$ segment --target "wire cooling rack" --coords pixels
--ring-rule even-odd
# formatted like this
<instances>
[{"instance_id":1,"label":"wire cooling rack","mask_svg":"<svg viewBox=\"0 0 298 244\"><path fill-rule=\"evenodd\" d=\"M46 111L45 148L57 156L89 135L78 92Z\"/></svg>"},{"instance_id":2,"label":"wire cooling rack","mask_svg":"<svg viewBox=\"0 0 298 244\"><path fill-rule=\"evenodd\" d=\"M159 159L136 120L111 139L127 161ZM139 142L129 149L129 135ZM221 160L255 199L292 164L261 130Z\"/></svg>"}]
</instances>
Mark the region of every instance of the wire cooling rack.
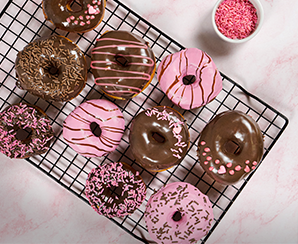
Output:
<instances>
[{"instance_id":1,"label":"wire cooling rack","mask_svg":"<svg viewBox=\"0 0 298 244\"><path fill-rule=\"evenodd\" d=\"M178 181L184 181L193 184L209 197L213 205L214 217L213 227L208 234L201 240L202 244L207 240L237 197L248 182L255 171L245 179L234 185L228 186L222 186L209 178L199 164L197 154L197 143L200 133L208 121L220 112L228 110L239 110L252 116L258 123L264 135L264 159L285 129L288 123L288 119L280 113L260 99L249 93L222 73L223 89L216 99L202 108L189 111L182 110L171 103L160 89L155 77L151 83L143 92L131 100L127 101L112 100L102 94L94 84L90 69L86 86L79 96L67 103L47 102L19 89L15 85L16 79L14 69L14 62L17 54L27 44L38 37L58 34L66 36L76 43L85 53L88 65L90 65L90 52L95 43L97 37L106 31L118 29L130 31L144 38L152 48L156 56L157 64L168 54L179 51L185 47L175 41L117 0L108 0L104 20L95 30L84 34L77 34L69 33L56 29L44 19L40 0L10 0L0 15L1 50L0 57L0 110L11 104L19 102L25 102L37 105L45 111L51 120L55 135L55 139L47 153L26 160L85 202L89 204L84 193L85 181L90 170L100 164L118 161L126 162L139 171L147 186L147 194L146 201L131 216L110 219L137 239L145 243L151 243L146 227L143 216L146 204L151 194L165 184ZM160 173L152 173L139 166L134 160L130 151L128 138L130 123L134 116L143 110L156 105L164 105L173 107L183 115L187 121L191 138L190 148L186 157L179 165ZM100 98L111 100L117 104L123 112L126 123L125 132L118 148L112 153L102 158L86 158L77 154L67 145L62 136L62 124L67 115L77 106L86 100Z\"/></svg>"}]
</instances>

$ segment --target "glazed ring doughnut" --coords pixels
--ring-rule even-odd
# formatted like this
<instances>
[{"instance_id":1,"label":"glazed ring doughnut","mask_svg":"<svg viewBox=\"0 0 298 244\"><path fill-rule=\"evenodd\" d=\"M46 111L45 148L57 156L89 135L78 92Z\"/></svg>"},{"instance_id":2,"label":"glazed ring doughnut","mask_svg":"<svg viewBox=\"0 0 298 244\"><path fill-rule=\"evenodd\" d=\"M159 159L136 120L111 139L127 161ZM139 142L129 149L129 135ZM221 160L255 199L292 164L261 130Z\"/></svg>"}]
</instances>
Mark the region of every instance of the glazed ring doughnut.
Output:
<instances>
[{"instance_id":1,"label":"glazed ring doughnut","mask_svg":"<svg viewBox=\"0 0 298 244\"><path fill-rule=\"evenodd\" d=\"M227 111L219 114L207 124L201 133L198 145L198 153L201 165L210 177L222 184L233 184L242 179L255 169L262 157L263 153L263 136L257 123L249 116L239 111Z\"/></svg>"},{"instance_id":2,"label":"glazed ring doughnut","mask_svg":"<svg viewBox=\"0 0 298 244\"><path fill-rule=\"evenodd\" d=\"M27 158L31 156L45 153L49 148L51 142L54 136L50 121L42 109L36 106L23 103L12 105L9 106L0 113L0 152L11 158Z\"/></svg>"},{"instance_id":3,"label":"glazed ring doughnut","mask_svg":"<svg viewBox=\"0 0 298 244\"><path fill-rule=\"evenodd\" d=\"M157 68L157 76L160 86L163 91L173 103L182 108L187 110L200 107L212 101L219 93L222 89L222 79L220 74L210 56L206 53L196 48L189 48L173 54L171 54L164 58Z\"/></svg>"},{"instance_id":4,"label":"glazed ring doughnut","mask_svg":"<svg viewBox=\"0 0 298 244\"><path fill-rule=\"evenodd\" d=\"M156 67L154 54L146 42L140 37L132 33L125 31L110 31L103 34L97 41L92 51L91 60L91 64L92 72L94 76L96 85L99 85L103 92L109 96L116 99L129 99L137 95L147 87L151 81L155 73L155 67Z\"/></svg>"},{"instance_id":5,"label":"glazed ring doughnut","mask_svg":"<svg viewBox=\"0 0 298 244\"><path fill-rule=\"evenodd\" d=\"M146 186L139 174L139 173L126 163L116 162L103 165L92 169L87 178L85 192L91 206L98 214L107 216L108 217L123 217L132 214L142 203L145 199L146 195ZM121 192L118 194L112 194L113 187Z\"/></svg>"},{"instance_id":6,"label":"glazed ring doughnut","mask_svg":"<svg viewBox=\"0 0 298 244\"><path fill-rule=\"evenodd\" d=\"M63 124L63 137L78 154L88 157L98 157L103 156L115 150L121 140L124 131L125 123L123 115L119 108L113 103L109 101L101 99L93 99L85 102L75 108L65 120Z\"/></svg>"},{"instance_id":7,"label":"glazed ring doughnut","mask_svg":"<svg viewBox=\"0 0 298 244\"><path fill-rule=\"evenodd\" d=\"M156 193L151 196L146 206L145 215L145 220L148 231L152 239L158 243L168 244L177 243L196 243L209 232L213 221L213 212L212 205L208 197L198 190L197 188L190 184L185 182L174 182L163 187Z\"/></svg>"},{"instance_id":8,"label":"glazed ring doughnut","mask_svg":"<svg viewBox=\"0 0 298 244\"><path fill-rule=\"evenodd\" d=\"M98 24L103 20L106 3L106 0L79 0L81 6L76 9L72 9L72 3L76 0L43 0L42 6L44 15L46 20L48 20L58 28L70 32L78 32L80 33L89 31L97 27Z\"/></svg>"},{"instance_id":9,"label":"glazed ring doughnut","mask_svg":"<svg viewBox=\"0 0 298 244\"><path fill-rule=\"evenodd\" d=\"M133 119L131 123L129 139L131 151L136 160L136 162L146 169L152 171L162 171L180 163L186 155L189 145L189 131L182 115L172 108L164 106L155 106L157 107L150 108L140 113Z\"/></svg>"},{"instance_id":10,"label":"glazed ring doughnut","mask_svg":"<svg viewBox=\"0 0 298 244\"><path fill-rule=\"evenodd\" d=\"M42 98L46 100L63 102L71 100L79 94L85 86L87 78L87 66L84 54L77 45L68 39L62 36L52 36L48 38L40 38L30 43L21 51L17 55L16 63L15 67L18 80L16 84L20 89L26 90L32 94Z\"/></svg>"}]
</instances>

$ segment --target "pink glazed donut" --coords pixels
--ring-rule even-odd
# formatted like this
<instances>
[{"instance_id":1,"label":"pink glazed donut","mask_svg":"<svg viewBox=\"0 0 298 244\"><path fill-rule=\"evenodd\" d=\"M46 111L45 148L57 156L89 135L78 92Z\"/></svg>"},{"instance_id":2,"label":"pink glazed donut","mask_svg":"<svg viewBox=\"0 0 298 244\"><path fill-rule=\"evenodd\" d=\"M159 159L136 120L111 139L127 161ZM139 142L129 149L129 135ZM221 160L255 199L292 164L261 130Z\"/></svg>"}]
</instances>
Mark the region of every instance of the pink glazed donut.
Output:
<instances>
[{"instance_id":1,"label":"pink glazed donut","mask_svg":"<svg viewBox=\"0 0 298 244\"><path fill-rule=\"evenodd\" d=\"M157 72L157 76L160 86L163 91L173 103L182 108L187 110L191 109L198 108L212 101L219 93L222 89L222 79L220 74L210 56L206 53L196 48L189 48L173 54L166 56L159 65Z\"/></svg>"},{"instance_id":2,"label":"pink glazed donut","mask_svg":"<svg viewBox=\"0 0 298 244\"><path fill-rule=\"evenodd\" d=\"M146 206L145 215L145 220L149 234L150 234L151 238L158 243L168 244L173 243L195 243L207 234L211 227L213 219L213 209L208 197L199 191L197 188L190 184L185 182L174 182L163 187L156 193L151 196Z\"/></svg>"},{"instance_id":3,"label":"pink glazed donut","mask_svg":"<svg viewBox=\"0 0 298 244\"><path fill-rule=\"evenodd\" d=\"M124 131L125 123L124 118L122 113L116 105L109 101L101 99L96 99L87 101L78 106L74 110L65 120L63 124L63 137L78 154L88 157L97 157L104 156L110 152L114 151L120 142Z\"/></svg>"}]
</instances>

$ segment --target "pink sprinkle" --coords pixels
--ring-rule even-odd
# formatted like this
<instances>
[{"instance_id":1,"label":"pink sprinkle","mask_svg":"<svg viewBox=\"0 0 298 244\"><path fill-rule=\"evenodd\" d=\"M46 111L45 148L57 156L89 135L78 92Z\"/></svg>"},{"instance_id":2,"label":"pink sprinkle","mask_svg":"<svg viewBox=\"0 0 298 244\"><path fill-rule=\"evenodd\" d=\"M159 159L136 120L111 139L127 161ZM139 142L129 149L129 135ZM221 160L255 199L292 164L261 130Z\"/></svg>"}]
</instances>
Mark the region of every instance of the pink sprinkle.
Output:
<instances>
[{"instance_id":1,"label":"pink sprinkle","mask_svg":"<svg viewBox=\"0 0 298 244\"><path fill-rule=\"evenodd\" d=\"M226 165L229 169L232 165L232 163L227 163L227 165Z\"/></svg>"},{"instance_id":2,"label":"pink sprinkle","mask_svg":"<svg viewBox=\"0 0 298 244\"><path fill-rule=\"evenodd\" d=\"M200 141L202 142L199 144L204 145L207 143L205 141Z\"/></svg>"},{"instance_id":3,"label":"pink sprinkle","mask_svg":"<svg viewBox=\"0 0 298 244\"><path fill-rule=\"evenodd\" d=\"M210 162L207 161L205 161L204 164L206 165Z\"/></svg>"},{"instance_id":4,"label":"pink sprinkle","mask_svg":"<svg viewBox=\"0 0 298 244\"><path fill-rule=\"evenodd\" d=\"M235 167L236 172L237 171L240 171L242 167L239 165Z\"/></svg>"},{"instance_id":5,"label":"pink sprinkle","mask_svg":"<svg viewBox=\"0 0 298 244\"><path fill-rule=\"evenodd\" d=\"M203 151L202 155L205 156L208 154L204 152Z\"/></svg>"},{"instance_id":6,"label":"pink sprinkle","mask_svg":"<svg viewBox=\"0 0 298 244\"><path fill-rule=\"evenodd\" d=\"M258 164L255 160L252 164L255 166Z\"/></svg>"},{"instance_id":7,"label":"pink sprinkle","mask_svg":"<svg viewBox=\"0 0 298 244\"><path fill-rule=\"evenodd\" d=\"M69 24L71 22L70 18L67 18L66 20Z\"/></svg>"},{"instance_id":8,"label":"pink sprinkle","mask_svg":"<svg viewBox=\"0 0 298 244\"><path fill-rule=\"evenodd\" d=\"M220 162L220 160L216 159L215 162L215 164L219 164Z\"/></svg>"},{"instance_id":9,"label":"pink sprinkle","mask_svg":"<svg viewBox=\"0 0 298 244\"><path fill-rule=\"evenodd\" d=\"M89 15L86 15L86 18L87 20L91 18L90 17ZM87 11L86 10L86 12L87 12Z\"/></svg>"},{"instance_id":10,"label":"pink sprinkle","mask_svg":"<svg viewBox=\"0 0 298 244\"><path fill-rule=\"evenodd\" d=\"M244 170L246 173L250 172L250 169L247 165Z\"/></svg>"},{"instance_id":11,"label":"pink sprinkle","mask_svg":"<svg viewBox=\"0 0 298 244\"><path fill-rule=\"evenodd\" d=\"M211 166L210 168L209 166L209 171L211 171L215 168Z\"/></svg>"},{"instance_id":12,"label":"pink sprinkle","mask_svg":"<svg viewBox=\"0 0 298 244\"><path fill-rule=\"evenodd\" d=\"M230 170L229 173L230 175L234 175L235 171L234 173L234 170Z\"/></svg>"},{"instance_id":13,"label":"pink sprinkle","mask_svg":"<svg viewBox=\"0 0 298 244\"><path fill-rule=\"evenodd\" d=\"M250 1L246 0L224 0L219 6L215 14L215 21L219 31L224 35L229 38L234 39L242 39L247 37L255 30L258 17L257 18L257 13L256 9Z\"/></svg>"},{"instance_id":14,"label":"pink sprinkle","mask_svg":"<svg viewBox=\"0 0 298 244\"><path fill-rule=\"evenodd\" d=\"M85 22L81 21L80 24L82 26L86 25L85 24Z\"/></svg>"},{"instance_id":15,"label":"pink sprinkle","mask_svg":"<svg viewBox=\"0 0 298 244\"><path fill-rule=\"evenodd\" d=\"M252 170L253 170L257 167L254 166L252 166Z\"/></svg>"},{"instance_id":16,"label":"pink sprinkle","mask_svg":"<svg viewBox=\"0 0 298 244\"><path fill-rule=\"evenodd\" d=\"M75 19L74 24L76 24L77 26L78 22L77 19L76 21Z\"/></svg>"},{"instance_id":17,"label":"pink sprinkle","mask_svg":"<svg viewBox=\"0 0 298 244\"><path fill-rule=\"evenodd\" d=\"M70 19L73 20L76 18L74 16L70 16Z\"/></svg>"},{"instance_id":18,"label":"pink sprinkle","mask_svg":"<svg viewBox=\"0 0 298 244\"><path fill-rule=\"evenodd\" d=\"M246 159L245 164L249 164L250 162L251 161L247 160Z\"/></svg>"},{"instance_id":19,"label":"pink sprinkle","mask_svg":"<svg viewBox=\"0 0 298 244\"><path fill-rule=\"evenodd\" d=\"M93 15L92 14L90 18L93 19L96 17Z\"/></svg>"},{"instance_id":20,"label":"pink sprinkle","mask_svg":"<svg viewBox=\"0 0 298 244\"><path fill-rule=\"evenodd\" d=\"M83 20L83 16L79 16L79 19Z\"/></svg>"},{"instance_id":21,"label":"pink sprinkle","mask_svg":"<svg viewBox=\"0 0 298 244\"><path fill-rule=\"evenodd\" d=\"M206 152L210 152L210 148L207 147L203 150Z\"/></svg>"},{"instance_id":22,"label":"pink sprinkle","mask_svg":"<svg viewBox=\"0 0 298 244\"><path fill-rule=\"evenodd\" d=\"M209 156L206 158L208 161L212 160L212 158L213 157Z\"/></svg>"}]
</instances>

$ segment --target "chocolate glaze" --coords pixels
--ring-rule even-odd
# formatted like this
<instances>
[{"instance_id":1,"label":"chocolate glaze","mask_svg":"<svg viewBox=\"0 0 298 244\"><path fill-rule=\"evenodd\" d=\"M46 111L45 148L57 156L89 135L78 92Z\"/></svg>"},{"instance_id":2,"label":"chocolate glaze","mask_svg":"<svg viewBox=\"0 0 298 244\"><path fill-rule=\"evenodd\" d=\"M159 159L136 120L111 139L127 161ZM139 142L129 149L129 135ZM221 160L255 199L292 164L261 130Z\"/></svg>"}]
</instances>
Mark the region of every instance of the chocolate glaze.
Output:
<instances>
[{"instance_id":1,"label":"chocolate glaze","mask_svg":"<svg viewBox=\"0 0 298 244\"><path fill-rule=\"evenodd\" d=\"M59 36L50 36L52 37L38 39L28 44L23 50L18 53L15 68L18 79L17 84L18 87L46 100L59 101L68 101L77 96L85 86L87 77L87 67L84 55L80 49L75 44L65 37Z\"/></svg>"},{"instance_id":2,"label":"chocolate glaze","mask_svg":"<svg viewBox=\"0 0 298 244\"><path fill-rule=\"evenodd\" d=\"M71 6L74 0L43 0L43 11L46 19L53 23L57 28L70 32L86 32L91 30L95 28L101 21L104 15L106 0L77 0L81 6L73 10Z\"/></svg>"},{"instance_id":3,"label":"chocolate glaze","mask_svg":"<svg viewBox=\"0 0 298 244\"><path fill-rule=\"evenodd\" d=\"M48 150L54 136L50 121L44 111L37 106L23 103L7 106L0 114L0 134L2 135L0 139L0 151L7 156L11 158L27 158L34 155L38 155L44 153Z\"/></svg>"},{"instance_id":4,"label":"chocolate glaze","mask_svg":"<svg viewBox=\"0 0 298 244\"><path fill-rule=\"evenodd\" d=\"M183 117L176 111L170 107L156 106L139 113L132 121L129 138L132 153L138 163L145 168L151 171L161 171L171 167L180 163L186 154L189 144L189 132Z\"/></svg>"},{"instance_id":5,"label":"chocolate glaze","mask_svg":"<svg viewBox=\"0 0 298 244\"><path fill-rule=\"evenodd\" d=\"M239 111L227 111L218 115L206 125L201 134L198 146L198 154L201 166L202 166L209 176L220 183L225 184L233 184L247 176L252 170L254 170L261 159L263 154L263 136L257 123L249 116Z\"/></svg>"},{"instance_id":6,"label":"chocolate glaze","mask_svg":"<svg viewBox=\"0 0 298 244\"><path fill-rule=\"evenodd\" d=\"M92 72L95 78L95 83L100 86L104 93L112 97L118 99L129 99L135 96L145 89L150 82L154 74L155 68L155 58L152 51L144 40L136 35L126 31L109 31L102 35L97 41L91 55L91 64Z\"/></svg>"}]
</instances>

